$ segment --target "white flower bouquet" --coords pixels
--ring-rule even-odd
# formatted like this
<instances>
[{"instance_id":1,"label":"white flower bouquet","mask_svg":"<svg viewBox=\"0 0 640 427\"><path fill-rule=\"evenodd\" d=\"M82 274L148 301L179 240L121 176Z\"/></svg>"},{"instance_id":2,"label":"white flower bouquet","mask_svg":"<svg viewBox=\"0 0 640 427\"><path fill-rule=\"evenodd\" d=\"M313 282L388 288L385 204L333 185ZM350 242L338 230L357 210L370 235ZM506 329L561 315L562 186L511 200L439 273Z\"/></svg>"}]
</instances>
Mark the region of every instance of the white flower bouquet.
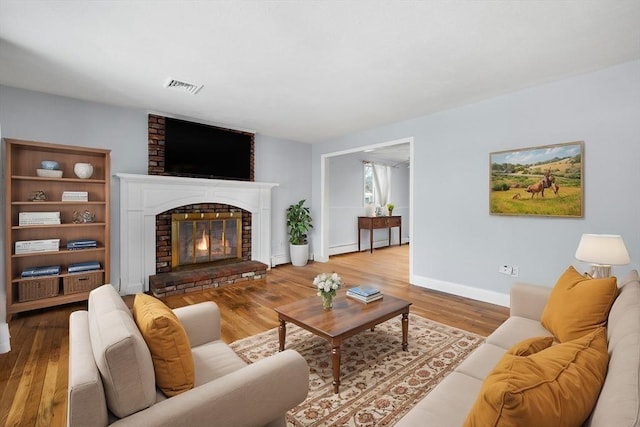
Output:
<instances>
[{"instance_id":1,"label":"white flower bouquet","mask_svg":"<svg viewBox=\"0 0 640 427\"><path fill-rule=\"evenodd\" d=\"M340 276L336 273L329 274L327 273L321 273L315 277L313 283L316 287L318 291L317 296L329 296L333 297L336 295L336 291L341 288L342 284L342 280Z\"/></svg>"}]
</instances>

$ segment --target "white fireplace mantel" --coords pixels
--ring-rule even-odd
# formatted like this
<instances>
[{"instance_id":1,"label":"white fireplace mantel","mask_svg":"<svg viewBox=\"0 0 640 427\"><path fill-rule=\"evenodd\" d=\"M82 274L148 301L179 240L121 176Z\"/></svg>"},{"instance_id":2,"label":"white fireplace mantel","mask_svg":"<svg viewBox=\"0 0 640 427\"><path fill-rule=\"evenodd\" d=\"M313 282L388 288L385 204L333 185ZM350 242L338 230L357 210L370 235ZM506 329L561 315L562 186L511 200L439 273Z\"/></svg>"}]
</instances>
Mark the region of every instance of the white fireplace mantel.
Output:
<instances>
[{"instance_id":1,"label":"white fireplace mantel","mask_svg":"<svg viewBox=\"0 0 640 427\"><path fill-rule=\"evenodd\" d=\"M125 295L148 291L149 287L149 276L156 274L156 227L155 218L157 214L182 206L201 203L218 203L232 205L251 212L252 218L251 249L252 259L270 265L271 251L270 223L271 219L271 189L279 184L269 183L146 175L120 173L115 175L120 181L120 251L121 293Z\"/></svg>"}]
</instances>

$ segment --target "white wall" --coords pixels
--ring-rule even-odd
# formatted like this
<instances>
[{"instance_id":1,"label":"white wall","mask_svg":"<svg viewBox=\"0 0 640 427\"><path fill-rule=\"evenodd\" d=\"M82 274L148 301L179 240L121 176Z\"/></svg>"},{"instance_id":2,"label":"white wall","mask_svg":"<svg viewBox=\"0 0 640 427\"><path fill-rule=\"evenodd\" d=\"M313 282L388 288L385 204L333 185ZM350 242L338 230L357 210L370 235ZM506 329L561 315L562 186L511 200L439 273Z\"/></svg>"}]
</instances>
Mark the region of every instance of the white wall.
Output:
<instances>
[{"instance_id":1,"label":"white wall","mask_svg":"<svg viewBox=\"0 0 640 427\"><path fill-rule=\"evenodd\" d=\"M12 138L81 146L111 149L111 172L146 174L148 161L147 111L124 108L19 89L0 85L0 124L3 138ZM303 198L310 199L310 165L311 147L307 144L288 141L257 134L256 139L256 180L281 184L273 190L272 208L272 250L275 257L286 261L288 257L288 244L283 251L279 242L287 242L285 211L287 206ZM111 282L117 284L120 276L119 255L120 239L119 214L119 183L116 177L111 179ZM0 237L4 242L4 213L0 222ZM0 286L0 303L5 297L5 288ZM6 305L0 305L0 318L4 318ZM4 262L0 266L0 277L4 277ZM4 173L4 161L0 161L2 168Z\"/></svg>"},{"instance_id":2,"label":"white wall","mask_svg":"<svg viewBox=\"0 0 640 427\"><path fill-rule=\"evenodd\" d=\"M381 142L414 136L414 214L412 235L413 267L410 273L412 283L501 304L508 305L508 291L515 280L551 285L571 263L584 272L589 267L573 258L581 233L610 233L623 235L632 260L631 265L613 268L614 274L621 275L638 266L640 258L640 235L637 216L640 206L637 188L640 178L640 60L603 70L539 86L459 108L338 138L313 146L313 209L319 212L322 198L320 191L321 155ZM489 215L489 152L574 141L585 141L584 171L585 216L580 219L537 217L510 217ZM520 277L515 279L499 274L497 267L504 264L519 266ZM315 230L314 237L323 231Z\"/></svg>"},{"instance_id":3,"label":"white wall","mask_svg":"<svg viewBox=\"0 0 640 427\"><path fill-rule=\"evenodd\" d=\"M271 247L272 257L272 265L282 264L290 262L289 254L288 231L286 224L286 208L302 199L308 200L306 205L311 206L311 176L309 172L311 159L311 146L293 141L284 140L258 134L256 138L255 151L256 164L255 169L255 180L262 182L275 182L281 184L272 190L272 243Z\"/></svg>"},{"instance_id":4,"label":"white wall","mask_svg":"<svg viewBox=\"0 0 640 427\"><path fill-rule=\"evenodd\" d=\"M366 153L357 152L328 158L327 165L328 218L330 225L328 243L329 255L357 251L358 238L357 217L366 215L363 198L363 160L376 160ZM395 204L394 215L399 215L403 217L402 237L405 244L409 239L409 169L405 166L391 168L391 196L389 201ZM388 235L387 230L374 230L374 246L388 246ZM361 235L361 245L362 251L369 247L370 243L369 234L363 231ZM393 245L398 243L398 229L394 228L391 233Z\"/></svg>"}]
</instances>

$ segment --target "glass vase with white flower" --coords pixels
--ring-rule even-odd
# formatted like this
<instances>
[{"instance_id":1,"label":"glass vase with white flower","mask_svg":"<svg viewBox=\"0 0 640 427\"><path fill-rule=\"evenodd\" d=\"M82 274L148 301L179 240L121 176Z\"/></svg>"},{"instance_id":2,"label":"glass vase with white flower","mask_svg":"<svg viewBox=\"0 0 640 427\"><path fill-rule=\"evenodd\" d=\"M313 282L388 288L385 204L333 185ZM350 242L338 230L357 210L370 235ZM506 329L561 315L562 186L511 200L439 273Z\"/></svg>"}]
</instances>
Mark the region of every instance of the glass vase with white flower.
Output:
<instances>
[{"instance_id":1,"label":"glass vase with white flower","mask_svg":"<svg viewBox=\"0 0 640 427\"><path fill-rule=\"evenodd\" d=\"M336 291L342 287L342 278L336 273L328 274L330 273L321 273L315 277L313 283L318 290L317 295L322 297L323 305L324 309L328 310L332 308L333 304L333 299L336 295Z\"/></svg>"}]
</instances>

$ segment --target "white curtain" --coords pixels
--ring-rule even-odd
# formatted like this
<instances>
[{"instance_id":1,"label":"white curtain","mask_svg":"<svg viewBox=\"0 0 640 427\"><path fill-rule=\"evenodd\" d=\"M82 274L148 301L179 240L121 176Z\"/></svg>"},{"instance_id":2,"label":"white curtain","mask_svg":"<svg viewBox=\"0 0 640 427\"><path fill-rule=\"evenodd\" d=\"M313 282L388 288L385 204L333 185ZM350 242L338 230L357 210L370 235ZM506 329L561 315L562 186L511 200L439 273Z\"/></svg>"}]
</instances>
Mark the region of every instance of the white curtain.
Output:
<instances>
[{"instance_id":1,"label":"white curtain","mask_svg":"<svg viewBox=\"0 0 640 427\"><path fill-rule=\"evenodd\" d=\"M374 199L376 204L380 206L385 207L388 202L390 193L391 168L390 166L380 165L373 163L372 165L375 190L374 195L375 193Z\"/></svg>"}]
</instances>

